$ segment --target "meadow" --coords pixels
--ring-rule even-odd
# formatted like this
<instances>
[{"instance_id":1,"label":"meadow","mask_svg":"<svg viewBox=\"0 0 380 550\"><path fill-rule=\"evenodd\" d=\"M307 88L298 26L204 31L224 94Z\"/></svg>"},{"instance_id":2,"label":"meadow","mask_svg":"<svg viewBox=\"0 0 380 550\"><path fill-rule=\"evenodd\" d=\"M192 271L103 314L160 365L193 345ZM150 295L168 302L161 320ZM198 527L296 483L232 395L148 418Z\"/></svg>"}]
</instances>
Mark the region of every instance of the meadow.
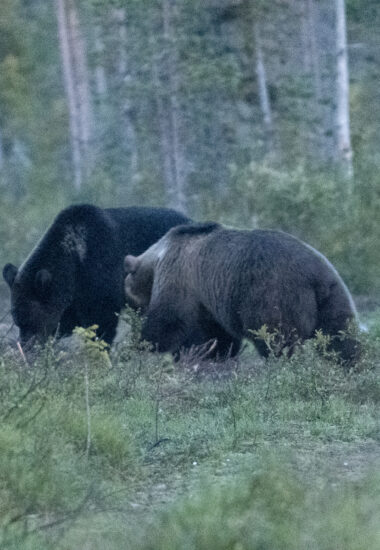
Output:
<instances>
[{"instance_id":1,"label":"meadow","mask_svg":"<svg viewBox=\"0 0 380 550\"><path fill-rule=\"evenodd\" d=\"M369 331L360 335L364 352L359 363L348 372L324 352L326 341L322 336L300 348L290 359L272 356L264 362L247 342L240 358L217 364L195 352L184 354L177 363L168 355L153 354L139 338L140 318L128 311L122 315L126 334L108 353L91 329L79 329L69 348L52 341L32 360L2 341L0 364L0 547L5 550L142 549L236 550L259 549L377 550L380 545L379 407L380 399L380 311L375 309L365 315Z\"/></svg>"}]
</instances>

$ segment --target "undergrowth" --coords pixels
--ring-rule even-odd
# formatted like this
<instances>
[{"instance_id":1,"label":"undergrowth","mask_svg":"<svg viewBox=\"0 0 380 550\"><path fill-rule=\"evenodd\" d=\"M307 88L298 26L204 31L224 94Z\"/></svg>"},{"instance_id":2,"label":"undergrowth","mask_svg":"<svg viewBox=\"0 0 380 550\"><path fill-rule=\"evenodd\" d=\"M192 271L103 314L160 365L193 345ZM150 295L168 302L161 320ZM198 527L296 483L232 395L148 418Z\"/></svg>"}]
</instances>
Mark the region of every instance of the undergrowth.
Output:
<instances>
[{"instance_id":1,"label":"undergrowth","mask_svg":"<svg viewBox=\"0 0 380 550\"><path fill-rule=\"evenodd\" d=\"M175 363L170 356L151 353L145 344L140 342L138 319L129 319L130 327L127 337L107 354L92 328L77 331L77 342L69 351L53 341L31 359L3 345L0 358L0 548L27 549L122 548L128 539L128 548L182 549L315 548L376 549L380 543L374 517L380 506L380 479L363 477L379 448L380 360L379 322L375 319L368 334L361 335L363 355L356 367L348 370L316 350L320 344L311 341L299 348L290 358L272 355L265 361L258 357L248 343L240 358L220 364L198 360L194 354ZM363 456L364 466L350 469L350 455ZM347 456L348 466L342 466L341 456ZM336 481L327 489L327 478Z\"/></svg>"}]
</instances>

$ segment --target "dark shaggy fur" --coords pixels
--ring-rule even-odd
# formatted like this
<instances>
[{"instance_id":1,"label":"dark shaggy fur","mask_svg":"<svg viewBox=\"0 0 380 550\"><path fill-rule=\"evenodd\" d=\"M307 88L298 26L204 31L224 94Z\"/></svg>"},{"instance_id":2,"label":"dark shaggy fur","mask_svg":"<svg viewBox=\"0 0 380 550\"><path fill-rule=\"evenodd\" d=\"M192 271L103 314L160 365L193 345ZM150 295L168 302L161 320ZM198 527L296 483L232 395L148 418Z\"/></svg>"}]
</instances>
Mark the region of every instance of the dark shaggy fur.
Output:
<instances>
[{"instance_id":1,"label":"dark shaggy fur","mask_svg":"<svg viewBox=\"0 0 380 550\"><path fill-rule=\"evenodd\" d=\"M128 256L125 261L128 274L126 281L126 294L137 296L148 305L143 337L158 346L159 350L176 352L181 346L188 344L198 327L209 327L209 333L218 338L213 326L221 327L223 338L235 339L238 343L243 336L252 339L261 354L268 355L268 350L264 342L256 339L251 333L266 324L270 332L280 332L282 346L292 350L295 343L312 337L318 329L332 337L332 348L341 354L343 361L353 360L357 353L357 342L348 337L342 339L340 334L356 316L354 304L349 292L336 270L323 255L308 245L286 233L266 230L244 231L226 229L219 225L207 223L175 228L138 258Z\"/></svg>"},{"instance_id":2,"label":"dark shaggy fur","mask_svg":"<svg viewBox=\"0 0 380 550\"><path fill-rule=\"evenodd\" d=\"M8 263L3 270L3 275L11 290L12 313L14 320L20 331L20 339L24 343L36 335L41 339L53 334L68 335L77 326L99 325L98 335L110 343L116 334L117 314L125 304L123 262L126 254L140 254L161 237L172 227L190 221L183 215L171 209L138 207L103 209L90 205L76 205L63 210L19 269Z\"/></svg>"}]
</instances>

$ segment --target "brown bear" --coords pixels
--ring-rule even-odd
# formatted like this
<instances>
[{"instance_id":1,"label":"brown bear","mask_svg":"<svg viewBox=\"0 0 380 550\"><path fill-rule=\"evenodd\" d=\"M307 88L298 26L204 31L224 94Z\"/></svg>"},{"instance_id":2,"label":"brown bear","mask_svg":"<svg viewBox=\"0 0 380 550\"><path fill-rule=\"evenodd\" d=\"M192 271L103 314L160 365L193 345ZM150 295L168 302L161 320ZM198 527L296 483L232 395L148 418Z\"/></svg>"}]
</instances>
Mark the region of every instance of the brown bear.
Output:
<instances>
[{"instance_id":1,"label":"brown bear","mask_svg":"<svg viewBox=\"0 0 380 550\"><path fill-rule=\"evenodd\" d=\"M11 305L14 322L19 328L22 345L37 339L43 342L49 335L68 336L76 326L98 325L98 335L110 344L115 336L118 319L117 314L125 304L123 263L126 253L140 254L166 233L171 227L189 222L189 218L172 209L147 207L101 208L87 204L72 205L61 211L19 269L11 263L4 266L3 275L11 290Z\"/></svg>"},{"instance_id":2,"label":"brown bear","mask_svg":"<svg viewBox=\"0 0 380 550\"><path fill-rule=\"evenodd\" d=\"M238 345L243 337L249 337L263 356L270 352L264 341L256 338L253 332L266 325L269 331L281 336L282 349L286 348L289 354L297 342L313 337L317 329L331 337L331 348L340 354L342 361L353 361L357 356L359 343L353 338L342 334L356 318L356 310L350 293L334 267L320 252L289 234L271 230L257 230L249 231L228 229L216 223L182 225L172 229L138 258L128 254L124 263L126 273L125 288L127 297L146 312L142 333L142 337L155 345L158 350L176 352L182 347L192 345L192 335L209 328L208 335L217 338L226 338L227 343L235 339ZM220 327L220 333L215 332L215 327Z\"/></svg>"}]
</instances>

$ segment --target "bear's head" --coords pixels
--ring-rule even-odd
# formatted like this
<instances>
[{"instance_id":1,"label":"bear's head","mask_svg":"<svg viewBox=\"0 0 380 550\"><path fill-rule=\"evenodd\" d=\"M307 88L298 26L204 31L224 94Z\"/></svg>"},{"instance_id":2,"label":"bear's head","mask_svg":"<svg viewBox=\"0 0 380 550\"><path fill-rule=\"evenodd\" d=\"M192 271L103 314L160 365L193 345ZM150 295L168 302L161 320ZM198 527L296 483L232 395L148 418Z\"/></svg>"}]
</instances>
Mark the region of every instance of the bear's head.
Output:
<instances>
[{"instance_id":1,"label":"bear's head","mask_svg":"<svg viewBox=\"0 0 380 550\"><path fill-rule=\"evenodd\" d=\"M127 301L133 306L141 309L145 316L142 327L142 338L153 344L158 351L169 351L176 354L184 347L188 348L194 345L202 345L218 336L223 331L201 313L201 306L192 282L192 267L194 251L196 256L198 245L202 239L212 231L216 230L219 226L213 223L197 224L172 228L158 241L140 256L127 255L124 261L125 277L125 293Z\"/></svg>"},{"instance_id":2,"label":"bear's head","mask_svg":"<svg viewBox=\"0 0 380 550\"><path fill-rule=\"evenodd\" d=\"M150 304L156 269L158 264L165 256L168 250L171 237L172 229L169 232L139 256L127 255L124 260L125 284L124 282L125 295L127 302L134 307L139 309L145 312Z\"/></svg>"},{"instance_id":3,"label":"bear's head","mask_svg":"<svg viewBox=\"0 0 380 550\"><path fill-rule=\"evenodd\" d=\"M133 306L141 309L144 313L150 304L154 282L158 278L154 276L159 274L161 281L156 290L161 290L162 280L169 281L169 287L174 285L170 283L178 284L178 282L172 281L173 275L173 265L180 253L184 253L186 247L190 247L193 239L200 239L221 226L213 222L207 222L202 224L181 225L172 228L158 241L142 254L138 256L127 255L124 260L125 282L125 295L128 302Z\"/></svg>"},{"instance_id":4,"label":"bear's head","mask_svg":"<svg viewBox=\"0 0 380 550\"><path fill-rule=\"evenodd\" d=\"M154 268L151 262L146 262L143 256L137 257L130 255L126 255L124 262L124 269L126 277L124 286L125 288L125 294L127 301L136 308L146 311L149 305L153 285L154 275Z\"/></svg>"},{"instance_id":5,"label":"bear's head","mask_svg":"<svg viewBox=\"0 0 380 550\"><path fill-rule=\"evenodd\" d=\"M157 250L156 246L153 251L151 250L137 257L130 255L126 256L124 262L124 268L126 276L125 281L125 295L127 303L140 310L145 316L142 327L142 339L151 343L157 351L176 351L180 346L184 338L182 332L182 324L179 332L180 323L175 311L171 308L170 299L168 304L164 297L165 293L161 295L156 305L152 305L152 295L154 283L156 278L156 287L158 278L157 267L158 261ZM177 337L180 331L179 343L177 345ZM157 288L155 288L155 294L157 294Z\"/></svg>"},{"instance_id":6,"label":"bear's head","mask_svg":"<svg viewBox=\"0 0 380 550\"><path fill-rule=\"evenodd\" d=\"M43 268L33 272L26 270L20 270L12 264L6 264L3 270L3 277L10 288L11 292L11 310L14 323L18 326L20 334L20 340L23 345L34 342L36 340L43 342L50 336L55 334L58 328L60 319L66 306L64 300L62 300L62 294L57 300L57 295L52 274L48 269Z\"/></svg>"}]
</instances>

